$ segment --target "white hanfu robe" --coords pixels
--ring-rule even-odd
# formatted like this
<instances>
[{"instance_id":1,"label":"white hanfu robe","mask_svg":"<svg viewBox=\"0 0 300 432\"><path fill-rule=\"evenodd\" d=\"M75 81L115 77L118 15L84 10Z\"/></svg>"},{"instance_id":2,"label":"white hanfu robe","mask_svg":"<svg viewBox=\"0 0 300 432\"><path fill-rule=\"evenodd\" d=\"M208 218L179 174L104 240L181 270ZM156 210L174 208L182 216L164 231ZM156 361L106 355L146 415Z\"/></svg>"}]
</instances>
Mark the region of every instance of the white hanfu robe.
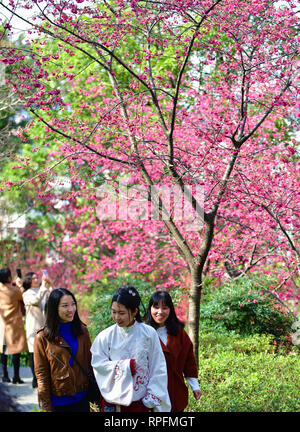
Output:
<instances>
[{"instance_id":1,"label":"white hanfu robe","mask_svg":"<svg viewBox=\"0 0 300 432\"><path fill-rule=\"evenodd\" d=\"M151 326L136 321L131 327L120 327L116 324L106 329L97 335L91 347L92 357L92 365L99 388L103 397L107 402L112 404L128 406L135 401L141 400L146 407L152 408L154 412L170 412L171 406L168 391L168 383L166 362L157 333ZM133 377L130 366L130 359L136 359L136 372Z\"/></svg>"}]
</instances>

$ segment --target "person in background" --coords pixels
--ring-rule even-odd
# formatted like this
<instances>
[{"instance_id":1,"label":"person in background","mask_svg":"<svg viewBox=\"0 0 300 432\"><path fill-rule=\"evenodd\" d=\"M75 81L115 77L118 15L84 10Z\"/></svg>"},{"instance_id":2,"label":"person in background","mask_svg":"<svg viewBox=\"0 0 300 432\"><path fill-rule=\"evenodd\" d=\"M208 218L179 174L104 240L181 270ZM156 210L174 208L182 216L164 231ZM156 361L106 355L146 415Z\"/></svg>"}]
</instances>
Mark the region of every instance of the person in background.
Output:
<instances>
[{"instance_id":1,"label":"person in background","mask_svg":"<svg viewBox=\"0 0 300 432\"><path fill-rule=\"evenodd\" d=\"M12 359L14 372L13 381L14 384L24 384L23 380L21 380L19 372L20 366L20 356L21 352L27 352L28 348L27 344L23 318L21 310L21 305L23 301L21 289L22 283L18 277L14 285L12 282L12 278L10 268L4 268L0 270L0 305L1 337L0 344L1 360L3 371L2 382L11 382L8 374L7 363L7 355L12 353Z\"/></svg>"},{"instance_id":2,"label":"person in background","mask_svg":"<svg viewBox=\"0 0 300 432\"><path fill-rule=\"evenodd\" d=\"M37 382L34 370L33 351L34 341L37 331L41 329L45 324L45 316L42 309L42 301L48 293L52 291L51 281L44 275L42 277L42 281L41 285L37 274L33 272L28 272L23 279L23 297L26 313L26 330L27 342L30 355L30 366L33 374L32 387L37 388Z\"/></svg>"},{"instance_id":3,"label":"person in background","mask_svg":"<svg viewBox=\"0 0 300 432\"><path fill-rule=\"evenodd\" d=\"M69 290L62 288L56 288L50 293L47 306L45 327L38 332L34 340L34 369L37 381L39 407L48 412L90 412L90 406L87 398L88 378L73 357L79 362L84 370L88 371L91 367L90 338L86 325L80 320L77 309L77 303L75 297Z\"/></svg>"},{"instance_id":4,"label":"person in background","mask_svg":"<svg viewBox=\"0 0 300 432\"><path fill-rule=\"evenodd\" d=\"M184 381L184 376L191 387L196 400L200 399L201 393L198 381L198 373L196 361L193 351L193 346L191 341L184 329L184 324L177 318L172 299L169 293L163 290L159 290L152 294L148 306L146 318L146 323L155 328L159 336L164 354L166 359L168 374L168 390L172 407L171 412L179 412L184 410L188 403L188 389Z\"/></svg>"},{"instance_id":5,"label":"person in background","mask_svg":"<svg viewBox=\"0 0 300 432\"><path fill-rule=\"evenodd\" d=\"M98 334L91 348L92 356L92 366L102 397L102 411L141 412L155 411L160 412L169 412L171 407L167 387L167 370L165 360L157 334L153 328L142 323L139 308L141 301L139 294L133 286L123 286L114 293L111 303L111 316L116 323Z\"/></svg>"}]
</instances>

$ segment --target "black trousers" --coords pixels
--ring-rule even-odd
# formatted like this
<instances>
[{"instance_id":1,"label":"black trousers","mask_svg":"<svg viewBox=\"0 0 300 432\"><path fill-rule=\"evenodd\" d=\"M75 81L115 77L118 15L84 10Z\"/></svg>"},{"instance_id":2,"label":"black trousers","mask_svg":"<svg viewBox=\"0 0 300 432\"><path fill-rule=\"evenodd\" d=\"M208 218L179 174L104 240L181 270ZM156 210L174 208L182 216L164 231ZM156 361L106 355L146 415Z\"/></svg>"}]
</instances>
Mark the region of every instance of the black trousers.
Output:
<instances>
[{"instance_id":1,"label":"black trousers","mask_svg":"<svg viewBox=\"0 0 300 432\"><path fill-rule=\"evenodd\" d=\"M29 355L30 353L30 366L32 373L34 379L36 379L36 378L34 370L34 354L30 352Z\"/></svg>"},{"instance_id":2,"label":"black trousers","mask_svg":"<svg viewBox=\"0 0 300 432\"><path fill-rule=\"evenodd\" d=\"M20 360L20 353L16 354L12 354L12 359L14 371L14 378L18 379L19 378ZM4 377L8 377L7 361L8 357L5 353L4 355L5 349L5 345L3 351L3 352L1 355L1 360L3 371L3 375Z\"/></svg>"},{"instance_id":3,"label":"black trousers","mask_svg":"<svg viewBox=\"0 0 300 432\"><path fill-rule=\"evenodd\" d=\"M85 397L76 403L68 405L57 406L53 407L53 411L56 412L90 412L90 408L88 399L86 398L88 397Z\"/></svg>"}]
</instances>

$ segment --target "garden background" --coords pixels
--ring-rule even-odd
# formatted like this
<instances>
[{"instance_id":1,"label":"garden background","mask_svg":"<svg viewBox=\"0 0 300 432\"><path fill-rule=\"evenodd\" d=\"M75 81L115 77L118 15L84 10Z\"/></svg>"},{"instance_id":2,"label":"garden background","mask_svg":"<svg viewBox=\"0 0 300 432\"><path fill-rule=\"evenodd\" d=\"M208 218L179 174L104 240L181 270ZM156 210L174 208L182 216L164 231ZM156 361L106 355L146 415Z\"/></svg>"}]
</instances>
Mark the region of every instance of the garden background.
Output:
<instances>
[{"instance_id":1,"label":"garden background","mask_svg":"<svg viewBox=\"0 0 300 432\"><path fill-rule=\"evenodd\" d=\"M127 281L140 290L145 307L153 290L162 288L170 291L193 342L199 363L199 378L203 394L199 402L194 402L191 395L188 411L299 411L299 200L297 53L298 45L297 2L197 0L165 1L78 0L20 1L1 1L0 142L1 199L0 204L1 267L21 268L23 273L47 269L56 287L63 286L72 290L78 299L81 317L89 326L92 337L110 323L109 300L114 289Z\"/></svg>"}]
</instances>

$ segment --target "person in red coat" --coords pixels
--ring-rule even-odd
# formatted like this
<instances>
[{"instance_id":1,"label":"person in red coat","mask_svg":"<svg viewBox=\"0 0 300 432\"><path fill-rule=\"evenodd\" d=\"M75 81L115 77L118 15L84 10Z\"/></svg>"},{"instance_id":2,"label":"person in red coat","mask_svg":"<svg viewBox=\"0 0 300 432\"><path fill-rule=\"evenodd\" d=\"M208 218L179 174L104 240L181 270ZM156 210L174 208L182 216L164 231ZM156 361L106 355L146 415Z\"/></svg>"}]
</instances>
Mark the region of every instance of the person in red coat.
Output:
<instances>
[{"instance_id":1,"label":"person in red coat","mask_svg":"<svg viewBox=\"0 0 300 432\"><path fill-rule=\"evenodd\" d=\"M198 371L195 356L193 352L193 345L188 335L184 329L184 324L177 318L171 296L167 291L159 290L154 293L151 297L149 303L146 316L146 323L156 329L158 333L167 364L168 380L168 390L173 412L179 412L184 410L188 403L188 389L185 383L185 378L191 387L196 401L201 397L201 392L198 381Z\"/></svg>"}]
</instances>

